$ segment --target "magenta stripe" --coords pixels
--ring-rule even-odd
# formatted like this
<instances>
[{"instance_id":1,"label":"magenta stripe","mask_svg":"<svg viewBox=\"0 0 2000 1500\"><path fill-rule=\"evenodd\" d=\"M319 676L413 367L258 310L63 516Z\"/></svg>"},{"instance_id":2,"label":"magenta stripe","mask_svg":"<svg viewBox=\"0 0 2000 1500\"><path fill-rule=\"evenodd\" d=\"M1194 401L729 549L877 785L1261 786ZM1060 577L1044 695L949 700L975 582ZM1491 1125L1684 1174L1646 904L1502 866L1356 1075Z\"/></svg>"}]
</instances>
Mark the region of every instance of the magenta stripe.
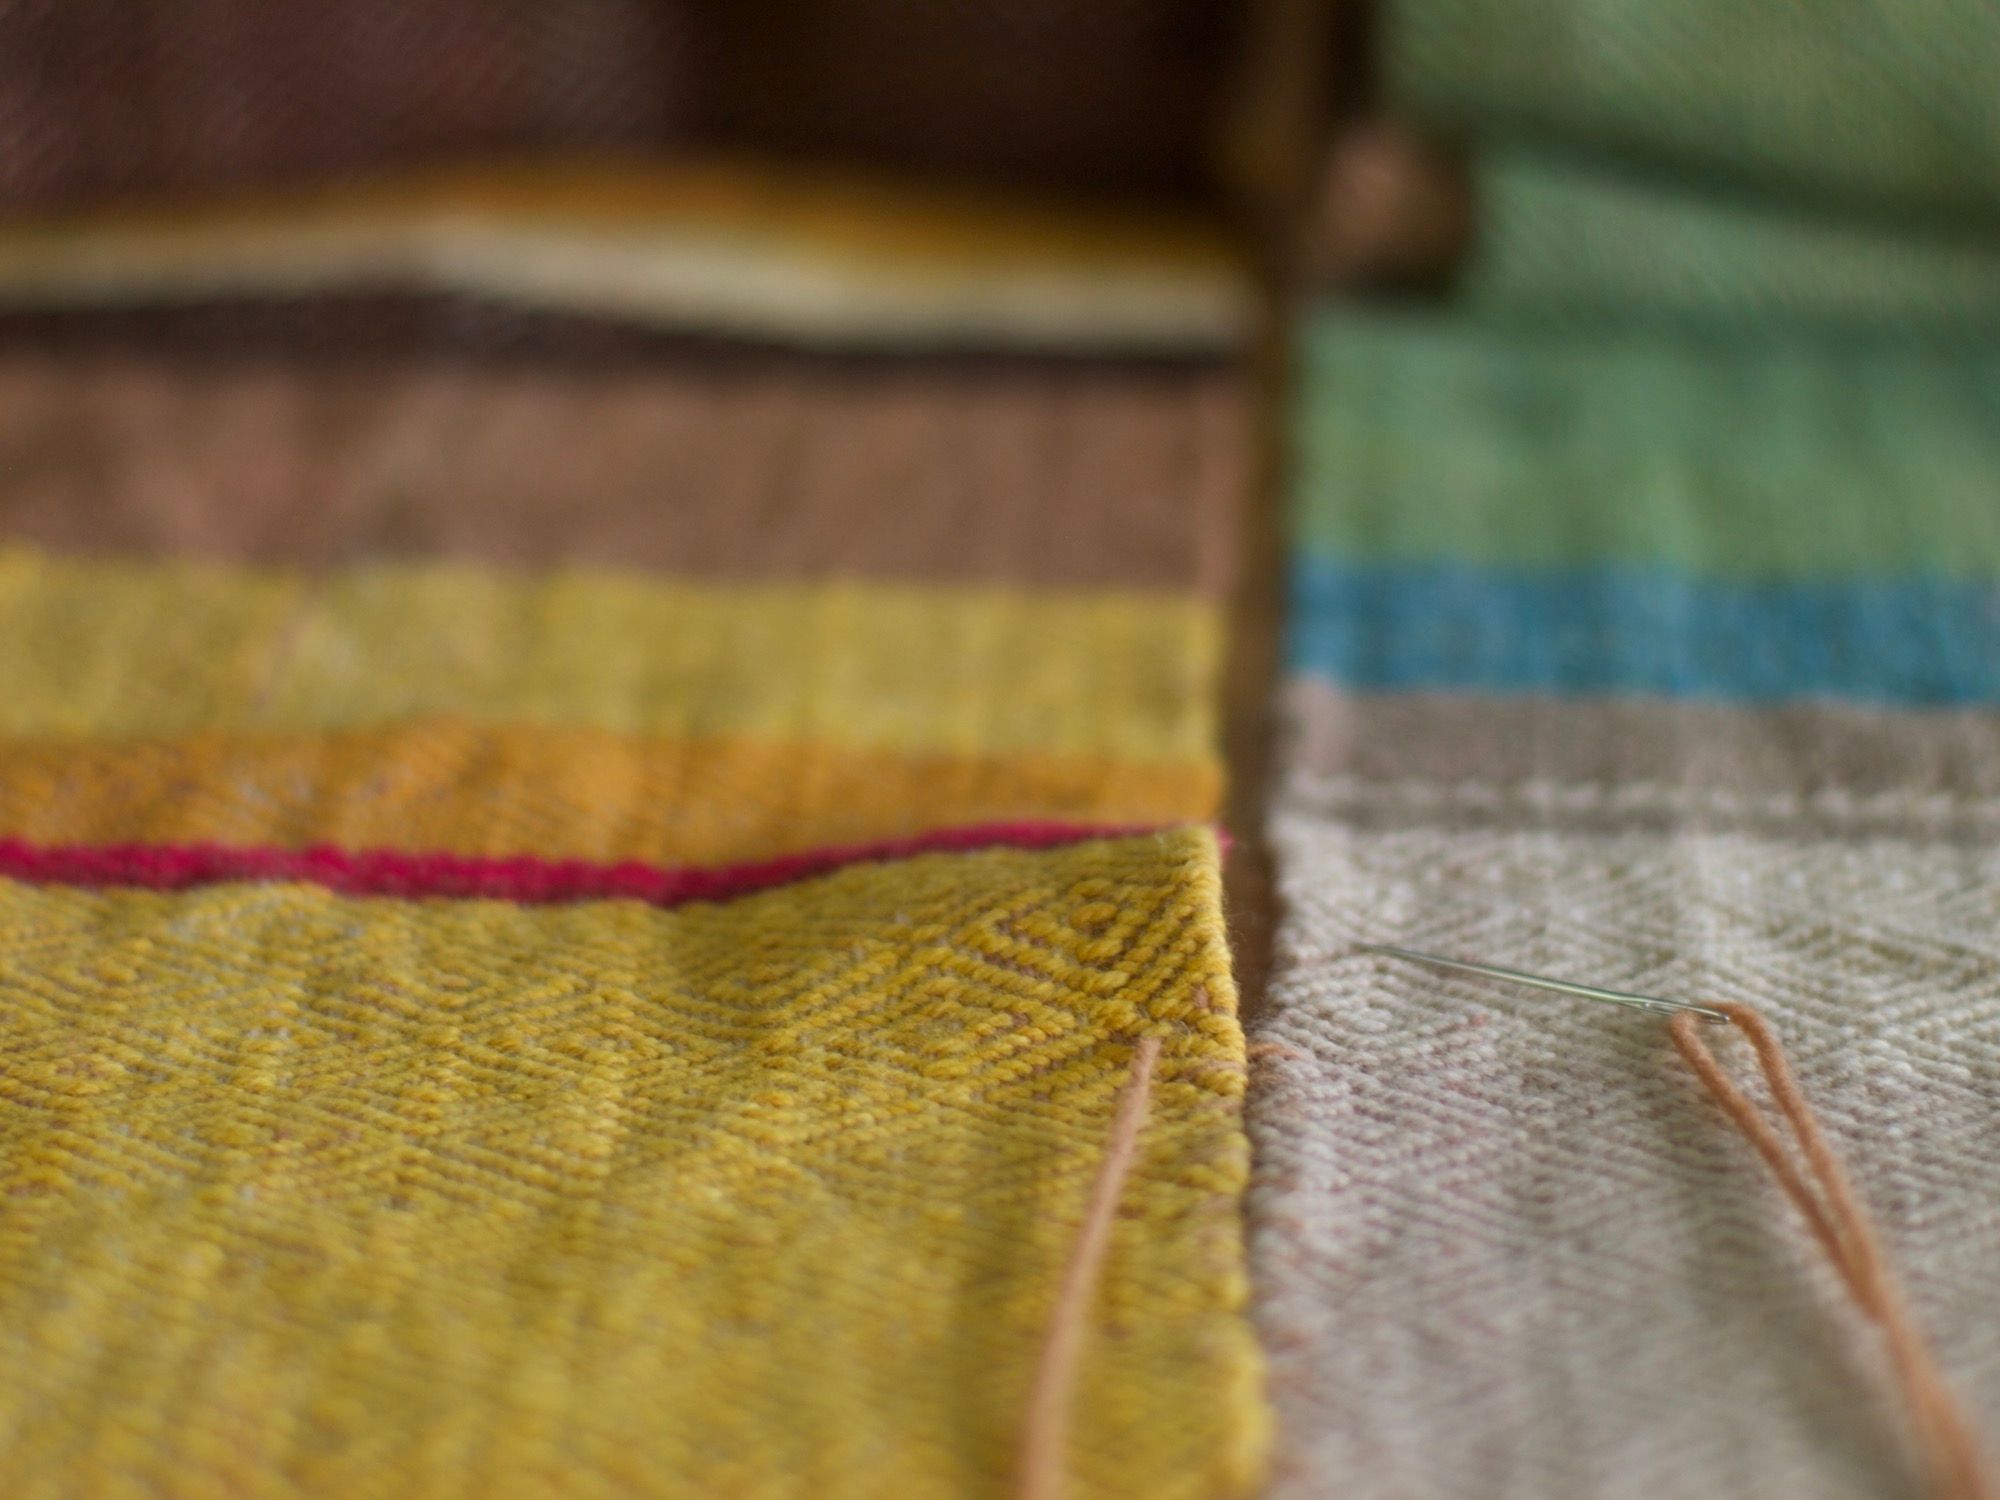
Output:
<instances>
[{"instance_id":1,"label":"magenta stripe","mask_svg":"<svg viewBox=\"0 0 2000 1500\"><path fill-rule=\"evenodd\" d=\"M160 845L42 846L15 839L0 840L0 877L45 884L178 890L214 883L260 881L312 883L347 894L413 897L491 898L527 903L630 898L665 907L744 896L861 863L993 848L1035 850L1097 839L1146 835L1157 828L1041 822L1008 822L934 831L906 838L818 849L758 862L712 867L664 867L637 862L606 863L518 856L494 857L382 850L350 851L328 845L295 850L208 844Z\"/></svg>"}]
</instances>

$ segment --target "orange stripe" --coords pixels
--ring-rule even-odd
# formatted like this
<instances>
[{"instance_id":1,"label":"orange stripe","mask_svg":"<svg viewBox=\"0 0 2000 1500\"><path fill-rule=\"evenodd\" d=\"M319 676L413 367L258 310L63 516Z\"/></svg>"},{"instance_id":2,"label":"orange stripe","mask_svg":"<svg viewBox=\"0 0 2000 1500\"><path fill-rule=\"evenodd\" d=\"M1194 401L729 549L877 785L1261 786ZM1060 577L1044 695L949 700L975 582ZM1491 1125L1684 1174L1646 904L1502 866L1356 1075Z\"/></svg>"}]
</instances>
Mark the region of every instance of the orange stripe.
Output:
<instances>
[{"instance_id":1,"label":"orange stripe","mask_svg":"<svg viewBox=\"0 0 2000 1500\"><path fill-rule=\"evenodd\" d=\"M301 848L312 844L680 864L758 859L830 844L902 837L945 826L1028 818L1131 825L1204 821L1216 812L1220 773L1202 762L1135 764L1107 758L1032 754L993 757L911 754L741 740L641 738L588 728L471 725L435 721L325 734L206 732L183 738L102 743L0 741L0 835L47 843L228 843Z\"/></svg>"}]
</instances>

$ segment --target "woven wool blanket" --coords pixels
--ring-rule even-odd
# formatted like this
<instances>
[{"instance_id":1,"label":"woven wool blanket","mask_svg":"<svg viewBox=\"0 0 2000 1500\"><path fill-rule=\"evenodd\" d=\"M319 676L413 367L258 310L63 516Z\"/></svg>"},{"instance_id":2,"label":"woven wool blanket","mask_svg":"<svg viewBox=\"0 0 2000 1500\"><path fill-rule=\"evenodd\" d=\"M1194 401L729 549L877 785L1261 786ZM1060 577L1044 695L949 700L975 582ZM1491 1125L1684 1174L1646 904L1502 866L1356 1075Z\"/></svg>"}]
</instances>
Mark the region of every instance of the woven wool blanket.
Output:
<instances>
[{"instance_id":1,"label":"woven wool blanket","mask_svg":"<svg viewBox=\"0 0 2000 1500\"><path fill-rule=\"evenodd\" d=\"M1645 993L1752 1003L1775 1024L1875 1215L1941 1362L1989 1433L2000 1416L1995 1203L2000 1203L2000 863L1992 852L2000 778L2000 540L1989 492L2000 454L1992 357L1966 348L1808 336L1720 345L1701 334L1509 333L1450 315L1326 309L1310 317L1293 416L1297 461L1286 754L1272 822L1284 908L1272 985L1255 1031L1253 1267L1281 1432L1276 1495L1570 1497L1923 1494L1878 1347L1784 1199L1674 1054L1658 1019L1358 955L1355 943L1384 942Z\"/></svg>"},{"instance_id":2,"label":"woven wool blanket","mask_svg":"<svg viewBox=\"0 0 2000 1500\"><path fill-rule=\"evenodd\" d=\"M1245 1058L1220 896L1216 680L1248 448L1244 379L1226 358L992 357L1037 342L981 232L923 252L1004 336L959 341L848 305L871 357L647 337L604 341L558 322L494 359L448 315L419 340L318 341L312 286L285 293L304 318L249 354L226 354L198 308L167 338L122 339L120 322L39 320L0 355L0 864L0 1487L9 1495L966 1495L1011 1493L1036 1364L1136 1055L1158 1042L1147 1111L1085 1326L1063 1465L1075 1496L1241 1494L1257 1475L1266 1425L1242 1259ZM838 286L841 242L885 243L908 224L845 207L809 235L782 213L755 234ZM1135 253L1093 219L1054 238L1095 276Z\"/></svg>"}]
</instances>

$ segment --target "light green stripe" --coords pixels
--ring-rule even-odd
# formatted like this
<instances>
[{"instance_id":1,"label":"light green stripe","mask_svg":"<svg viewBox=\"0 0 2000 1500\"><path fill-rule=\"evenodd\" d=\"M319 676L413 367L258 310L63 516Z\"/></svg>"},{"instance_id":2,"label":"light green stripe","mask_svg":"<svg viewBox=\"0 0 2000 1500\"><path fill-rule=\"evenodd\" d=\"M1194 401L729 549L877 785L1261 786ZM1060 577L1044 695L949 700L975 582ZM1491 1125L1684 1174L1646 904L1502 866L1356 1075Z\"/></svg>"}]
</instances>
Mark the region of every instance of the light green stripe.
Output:
<instances>
[{"instance_id":1,"label":"light green stripe","mask_svg":"<svg viewBox=\"0 0 2000 1500\"><path fill-rule=\"evenodd\" d=\"M2000 9L1989 0L1393 0L1381 7L1382 49L1390 96L1426 123L1490 142L1498 138L1589 141L1607 153L1690 178L1726 179L1803 198L1873 205L1902 221L1915 209L1956 217L2000 212Z\"/></svg>"},{"instance_id":2,"label":"light green stripe","mask_svg":"<svg viewBox=\"0 0 2000 1500\"><path fill-rule=\"evenodd\" d=\"M1541 322L1701 325L1727 331L1796 326L1917 329L1955 336L2000 330L2000 238L1929 232L1898 222L1806 212L1793 206L1607 172L1537 152L1498 146L1482 151L1477 169L1481 238L1463 290L1462 303L1483 315Z\"/></svg>"},{"instance_id":3,"label":"light green stripe","mask_svg":"<svg viewBox=\"0 0 2000 1500\"><path fill-rule=\"evenodd\" d=\"M1529 566L1608 562L1747 577L1935 573L1961 577L2000 576L2000 352L1796 340L1742 344L1639 334L1573 340L1416 316L1326 310L1305 320L1305 373L1296 402L1295 531L1306 553L1328 560L1452 561Z\"/></svg>"}]
</instances>

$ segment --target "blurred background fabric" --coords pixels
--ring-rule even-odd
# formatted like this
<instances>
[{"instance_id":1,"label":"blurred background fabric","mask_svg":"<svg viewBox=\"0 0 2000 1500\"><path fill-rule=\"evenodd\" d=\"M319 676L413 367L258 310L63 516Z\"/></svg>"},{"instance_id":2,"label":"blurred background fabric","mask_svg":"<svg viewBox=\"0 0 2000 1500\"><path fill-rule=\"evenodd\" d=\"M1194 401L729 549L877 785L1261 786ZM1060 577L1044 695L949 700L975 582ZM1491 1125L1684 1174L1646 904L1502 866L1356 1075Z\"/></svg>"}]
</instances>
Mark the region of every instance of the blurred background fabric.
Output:
<instances>
[{"instance_id":1,"label":"blurred background fabric","mask_svg":"<svg viewBox=\"0 0 2000 1500\"><path fill-rule=\"evenodd\" d=\"M475 154L651 153L684 148L762 153L1054 191L1183 201L1216 198L1215 141L1231 103L1249 10L1197 0L1112 0L1086 7L1031 0L984 5L865 0L836 9L797 0L712 5L683 0L582 0L558 6L486 0L273 7L250 0L199 0L194 6L10 0L0 8L0 123L11 143L0 169L0 207L49 207L99 196L276 184Z\"/></svg>"},{"instance_id":2,"label":"blurred background fabric","mask_svg":"<svg viewBox=\"0 0 2000 1500\"><path fill-rule=\"evenodd\" d=\"M1333 154L1323 183L1329 220L1401 218L1401 234L1377 247L1334 243L1319 258L1327 272L1366 279L1415 254L1436 274L1462 256L1465 301L1496 318L1703 321L1720 330L1748 321L1923 325L1939 332L1991 325L2000 271L2000 201L1995 195L2000 115L1986 82L2000 63L2000 26L1988 6L1951 0L1907 8L1843 3L1804 13L1788 3L1634 5L1618 0L1538 0L1522 6L1439 0L1382 6L1375 16L1374 108L1416 140L1376 126ZM1425 195L1455 197L1473 214L1440 237ZM1388 172L1402 186L1386 205L1376 181Z\"/></svg>"}]
</instances>

